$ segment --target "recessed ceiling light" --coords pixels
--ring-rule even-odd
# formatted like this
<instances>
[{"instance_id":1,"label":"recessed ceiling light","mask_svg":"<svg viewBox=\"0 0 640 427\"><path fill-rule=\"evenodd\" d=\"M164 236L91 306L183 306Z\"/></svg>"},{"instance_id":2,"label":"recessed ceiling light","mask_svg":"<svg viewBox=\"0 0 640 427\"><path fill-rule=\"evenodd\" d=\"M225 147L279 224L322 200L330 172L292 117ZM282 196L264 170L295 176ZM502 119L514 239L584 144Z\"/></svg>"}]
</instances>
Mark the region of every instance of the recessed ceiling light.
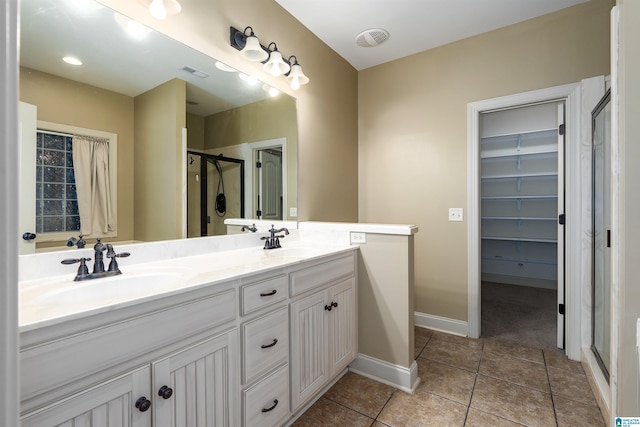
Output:
<instances>
[{"instance_id":1,"label":"recessed ceiling light","mask_svg":"<svg viewBox=\"0 0 640 427\"><path fill-rule=\"evenodd\" d=\"M358 34L355 39L356 44L361 47L374 47L380 45L390 38L389 32L383 29L377 28L366 30Z\"/></svg>"},{"instance_id":2,"label":"recessed ceiling light","mask_svg":"<svg viewBox=\"0 0 640 427\"><path fill-rule=\"evenodd\" d=\"M114 17L116 21L126 32L130 36L135 39L141 40L142 39L149 34L152 30L138 22L127 17L117 12L114 12Z\"/></svg>"},{"instance_id":3,"label":"recessed ceiling light","mask_svg":"<svg viewBox=\"0 0 640 427\"><path fill-rule=\"evenodd\" d=\"M64 62L68 63L69 64L78 66L83 64L82 61L81 61L77 58L69 56L67 56L62 58Z\"/></svg>"},{"instance_id":4,"label":"recessed ceiling light","mask_svg":"<svg viewBox=\"0 0 640 427\"><path fill-rule=\"evenodd\" d=\"M237 70L236 69L225 64L219 61L216 61L215 66L219 69L226 72L237 72Z\"/></svg>"}]
</instances>

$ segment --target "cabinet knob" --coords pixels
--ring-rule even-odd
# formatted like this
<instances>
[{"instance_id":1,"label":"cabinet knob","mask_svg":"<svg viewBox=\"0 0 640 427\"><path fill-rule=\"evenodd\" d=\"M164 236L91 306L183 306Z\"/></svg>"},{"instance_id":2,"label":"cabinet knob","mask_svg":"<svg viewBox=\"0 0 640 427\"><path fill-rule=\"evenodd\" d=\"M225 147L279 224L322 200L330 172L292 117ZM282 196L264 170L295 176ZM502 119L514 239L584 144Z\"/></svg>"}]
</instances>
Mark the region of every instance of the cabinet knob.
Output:
<instances>
[{"instance_id":1,"label":"cabinet knob","mask_svg":"<svg viewBox=\"0 0 640 427\"><path fill-rule=\"evenodd\" d=\"M135 403L135 407L139 409L140 412L144 412L148 410L151 406L151 401L149 400L144 396L138 399Z\"/></svg>"},{"instance_id":2,"label":"cabinet knob","mask_svg":"<svg viewBox=\"0 0 640 427\"><path fill-rule=\"evenodd\" d=\"M277 399L276 400L275 398L274 403L271 407L267 408L262 408L261 412L262 411L264 413L269 412L276 408L276 407L278 404L279 403Z\"/></svg>"},{"instance_id":3,"label":"cabinet knob","mask_svg":"<svg viewBox=\"0 0 640 427\"><path fill-rule=\"evenodd\" d=\"M338 303L336 302L332 302L331 305L336 308L338 307Z\"/></svg>"},{"instance_id":4,"label":"cabinet knob","mask_svg":"<svg viewBox=\"0 0 640 427\"><path fill-rule=\"evenodd\" d=\"M159 396L166 400L167 399L169 399L172 395L174 390L166 385L164 385L159 389L158 394Z\"/></svg>"},{"instance_id":5,"label":"cabinet knob","mask_svg":"<svg viewBox=\"0 0 640 427\"><path fill-rule=\"evenodd\" d=\"M327 304L329 305L325 305L325 307L324 307L326 311L331 311L332 309L332 304Z\"/></svg>"}]
</instances>

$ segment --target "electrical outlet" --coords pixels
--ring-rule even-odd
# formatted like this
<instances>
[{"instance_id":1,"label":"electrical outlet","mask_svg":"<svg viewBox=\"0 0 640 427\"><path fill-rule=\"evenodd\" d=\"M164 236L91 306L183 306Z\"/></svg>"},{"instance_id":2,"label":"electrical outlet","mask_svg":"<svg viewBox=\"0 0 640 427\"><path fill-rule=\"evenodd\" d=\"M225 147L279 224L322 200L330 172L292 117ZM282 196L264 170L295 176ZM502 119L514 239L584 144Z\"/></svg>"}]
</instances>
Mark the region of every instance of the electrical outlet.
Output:
<instances>
[{"instance_id":1,"label":"electrical outlet","mask_svg":"<svg viewBox=\"0 0 640 427\"><path fill-rule=\"evenodd\" d=\"M366 244L366 233L358 232L351 232L350 235L350 240L351 244Z\"/></svg>"},{"instance_id":2,"label":"electrical outlet","mask_svg":"<svg viewBox=\"0 0 640 427\"><path fill-rule=\"evenodd\" d=\"M448 217L449 221L463 221L463 208L449 208L449 213Z\"/></svg>"},{"instance_id":3,"label":"electrical outlet","mask_svg":"<svg viewBox=\"0 0 640 427\"><path fill-rule=\"evenodd\" d=\"M297 207L292 207L290 208L290 212L289 216L292 217L297 217Z\"/></svg>"}]
</instances>

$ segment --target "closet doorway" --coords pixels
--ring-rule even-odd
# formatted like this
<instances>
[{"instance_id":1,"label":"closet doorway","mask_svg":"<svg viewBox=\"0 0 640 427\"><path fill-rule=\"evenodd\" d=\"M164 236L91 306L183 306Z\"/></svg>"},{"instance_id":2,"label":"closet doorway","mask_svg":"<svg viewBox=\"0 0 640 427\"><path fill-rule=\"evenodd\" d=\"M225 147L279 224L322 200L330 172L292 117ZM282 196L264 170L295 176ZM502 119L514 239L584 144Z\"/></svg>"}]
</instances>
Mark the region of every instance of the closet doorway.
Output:
<instances>
[{"instance_id":1,"label":"closet doorway","mask_svg":"<svg viewBox=\"0 0 640 427\"><path fill-rule=\"evenodd\" d=\"M480 189L480 233L481 323L482 336L512 341L539 348L564 347L564 129L565 101L558 100L546 102L482 112L479 119Z\"/></svg>"}]
</instances>

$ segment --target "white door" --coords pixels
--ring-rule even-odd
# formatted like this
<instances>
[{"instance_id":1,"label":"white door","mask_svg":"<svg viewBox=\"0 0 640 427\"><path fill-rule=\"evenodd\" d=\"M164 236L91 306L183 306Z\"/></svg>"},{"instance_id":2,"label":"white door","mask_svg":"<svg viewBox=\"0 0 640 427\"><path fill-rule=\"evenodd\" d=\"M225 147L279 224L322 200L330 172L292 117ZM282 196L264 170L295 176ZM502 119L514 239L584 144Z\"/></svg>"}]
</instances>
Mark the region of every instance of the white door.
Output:
<instances>
[{"instance_id":1,"label":"white door","mask_svg":"<svg viewBox=\"0 0 640 427\"><path fill-rule=\"evenodd\" d=\"M24 254L35 253L35 238L30 238L35 235L36 231L35 211L36 189L35 178L36 180L36 160L37 106L22 102L19 102L19 124L21 151L20 149L19 216L19 236L16 236L19 242L19 253Z\"/></svg>"},{"instance_id":2,"label":"white door","mask_svg":"<svg viewBox=\"0 0 640 427\"><path fill-rule=\"evenodd\" d=\"M565 123L564 119L565 113L565 105L560 103L557 107L558 115L558 196L557 203L558 209L557 256L557 299L558 303L557 326L557 348L565 348L565 272L565 205L564 196L565 190L564 181L564 171Z\"/></svg>"},{"instance_id":3,"label":"white door","mask_svg":"<svg viewBox=\"0 0 640 427\"><path fill-rule=\"evenodd\" d=\"M260 213L259 218L269 220L283 220L282 211L283 182L282 175L283 169L282 152L274 149L258 150L258 175L259 179L258 204Z\"/></svg>"}]
</instances>

